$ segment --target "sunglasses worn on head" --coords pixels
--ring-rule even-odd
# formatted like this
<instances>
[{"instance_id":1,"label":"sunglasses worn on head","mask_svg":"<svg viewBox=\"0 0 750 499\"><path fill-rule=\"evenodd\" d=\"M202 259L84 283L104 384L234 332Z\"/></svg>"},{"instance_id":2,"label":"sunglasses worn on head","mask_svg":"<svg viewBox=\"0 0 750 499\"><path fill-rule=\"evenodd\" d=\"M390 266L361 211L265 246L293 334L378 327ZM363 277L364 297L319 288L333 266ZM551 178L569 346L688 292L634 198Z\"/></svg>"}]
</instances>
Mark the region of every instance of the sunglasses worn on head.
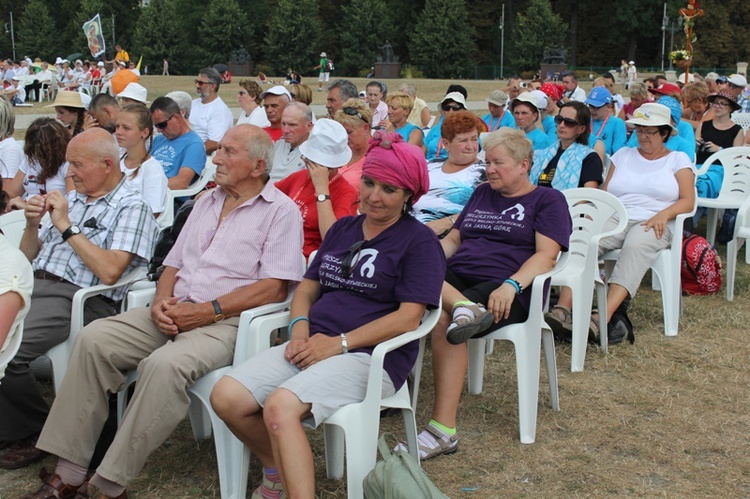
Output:
<instances>
[{"instance_id":1,"label":"sunglasses worn on head","mask_svg":"<svg viewBox=\"0 0 750 499\"><path fill-rule=\"evenodd\" d=\"M352 116L356 116L364 122L369 124L367 120L363 117L363 115L354 108L350 107L342 107L341 110L347 115Z\"/></svg>"},{"instance_id":2,"label":"sunglasses worn on head","mask_svg":"<svg viewBox=\"0 0 750 499\"><path fill-rule=\"evenodd\" d=\"M347 254L342 261L341 266L342 274L344 278L349 278L351 275L354 265L355 267L359 260L359 255L361 251L362 246L365 244L366 240L361 240L354 243L349 249ZM358 258L354 261L355 256Z\"/></svg>"},{"instance_id":3,"label":"sunglasses worn on head","mask_svg":"<svg viewBox=\"0 0 750 499\"><path fill-rule=\"evenodd\" d=\"M567 127L572 128L578 126L579 124L575 119L564 117L560 115L555 115L554 120L557 125L562 124L563 124Z\"/></svg>"},{"instance_id":4,"label":"sunglasses worn on head","mask_svg":"<svg viewBox=\"0 0 750 499\"><path fill-rule=\"evenodd\" d=\"M164 129L168 124L171 119L176 115L174 114L165 120L165 121L157 123L154 124L155 128L159 129L160 130Z\"/></svg>"},{"instance_id":5,"label":"sunglasses worn on head","mask_svg":"<svg viewBox=\"0 0 750 499\"><path fill-rule=\"evenodd\" d=\"M459 111L463 110L463 107L459 105L443 104L441 109L445 112L452 111Z\"/></svg>"}]
</instances>

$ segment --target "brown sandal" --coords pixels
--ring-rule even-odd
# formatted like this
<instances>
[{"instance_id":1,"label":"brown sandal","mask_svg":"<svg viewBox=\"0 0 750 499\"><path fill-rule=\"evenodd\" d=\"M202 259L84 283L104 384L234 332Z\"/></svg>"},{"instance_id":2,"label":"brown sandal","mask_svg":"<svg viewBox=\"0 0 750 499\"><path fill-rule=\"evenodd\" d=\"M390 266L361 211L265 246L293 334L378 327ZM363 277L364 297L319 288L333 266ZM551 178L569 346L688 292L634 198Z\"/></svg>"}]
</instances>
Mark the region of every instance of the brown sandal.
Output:
<instances>
[{"instance_id":1,"label":"brown sandal","mask_svg":"<svg viewBox=\"0 0 750 499\"><path fill-rule=\"evenodd\" d=\"M49 454L42 450L36 448L36 443L39 435L37 434L19 441L14 444L0 459L0 468L10 470L18 469L26 467L43 459Z\"/></svg>"},{"instance_id":2,"label":"brown sandal","mask_svg":"<svg viewBox=\"0 0 750 499\"><path fill-rule=\"evenodd\" d=\"M62 482L58 474L51 474L44 468L40 469L39 477L43 483L41 487L36 492L23 496L22 499L72 499L76 497L79 486L68 485Z\"/></svg>"}]
</instances>

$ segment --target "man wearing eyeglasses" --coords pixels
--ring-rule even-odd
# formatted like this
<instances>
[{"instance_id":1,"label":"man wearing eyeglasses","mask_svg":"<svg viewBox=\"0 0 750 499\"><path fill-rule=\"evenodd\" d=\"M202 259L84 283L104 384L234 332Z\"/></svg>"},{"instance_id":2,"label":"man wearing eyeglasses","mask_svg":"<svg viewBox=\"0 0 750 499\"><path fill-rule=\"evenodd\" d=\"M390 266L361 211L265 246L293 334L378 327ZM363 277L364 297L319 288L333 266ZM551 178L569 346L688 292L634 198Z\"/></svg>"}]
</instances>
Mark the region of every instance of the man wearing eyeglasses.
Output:
<instances>
[{"instance_id":1,"label":"man wearing eyeglasses","mask_svg":"<svg viewBox=\"0 0 750 499\"><path fill-rule=\"evenodd\" d=\"M209 155L215 152L222 137L233 126L234 118L230 109L218 95L219 88L221 83L221 74L213 68L208 67L201 70L194 82L198 98L193 101L189 120L192 128L198 135L204 143L205 153Z\"/></svg>"},{"instance_id":2,"label":"man wearing eyeglasses","mask_svg":"<svg viewBox=\"0 0 750 499\"><path fill-rule=\"evenodd\" d=\"M160 97L155 99L150 108L155 127L161 134L155 137L150 154L160 162L168 179L168 185L170 189L183 189L188 187L196 176L200 175L206 163L206 154L203 142L196 132L190 129L190 125L183 116L177 103L169 97Z\"/></svg>"}]
</instances>

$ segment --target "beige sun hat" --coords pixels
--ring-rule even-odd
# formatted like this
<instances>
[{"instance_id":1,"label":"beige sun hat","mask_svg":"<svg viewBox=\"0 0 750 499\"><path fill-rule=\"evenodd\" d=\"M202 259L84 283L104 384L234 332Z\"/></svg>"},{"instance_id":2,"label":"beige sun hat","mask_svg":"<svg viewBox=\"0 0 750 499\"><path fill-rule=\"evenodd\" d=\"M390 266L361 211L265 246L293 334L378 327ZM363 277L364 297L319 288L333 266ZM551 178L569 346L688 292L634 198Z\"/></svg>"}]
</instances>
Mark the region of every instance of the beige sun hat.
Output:
<instances>
[{"instance_id":1,"label":"beige sun hat","mask_svg":"<svg viewBox=\"0 0 750 499\"><path fill-rule=\"evenodd\" d=\"M634 111L633 118L626 121L626 123L631 125L650 126L657 127L667 125L676 130L671 123L671 111L667 106L656 103L645 103Z\"/></svg>"},{"instance_id":2,"label":"beige sun hat","mask_svg":"<svg viewBox=\"0 0 750 499\"><path fill-rule=\"evenodd\" d=\"M489 95L485 102L491 103L498 106L503 106L507 103L508 97L507 93L500 90L493 90Z\"/></svg>"},{"instance_id":3,"label":"beige sun hat","mask_svg":"<svg viewBox=\"0 0 750 499\"><path fill-rule=\"evenodd\" d=\"M86 109L87 107L83 101L82 94L76 91L61 91L63 90L57 92L55 100L52 104L45 106L45 108L49 108L61 106L63 107L80 108Z\"/></svg>"}]
</instances>

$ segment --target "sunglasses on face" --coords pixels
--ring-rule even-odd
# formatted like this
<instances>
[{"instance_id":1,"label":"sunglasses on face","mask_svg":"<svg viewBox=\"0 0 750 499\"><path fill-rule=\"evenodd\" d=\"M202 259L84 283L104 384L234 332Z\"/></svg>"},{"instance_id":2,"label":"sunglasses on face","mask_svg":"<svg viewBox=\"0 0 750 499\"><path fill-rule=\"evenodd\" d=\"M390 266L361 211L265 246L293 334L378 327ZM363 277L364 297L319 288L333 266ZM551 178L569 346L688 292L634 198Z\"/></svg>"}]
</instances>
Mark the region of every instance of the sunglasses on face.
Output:
<instances>
[{"instance_id":1,"label":"sunglasses on face","mask_svg":"<svg viewBox=\"0 0 750 499\"><path fill-rule=\"evenodd\" d=\"M207 81L202 81L197 79L193 81L195 84L201 86L211 84L211 82Z\"/></svg>"},{"instance_id":2,"label":"sunglasses on face","mask_svg":"<svg viewBox=\"0 0 750 499\"><path fill-rule=\"evenodd\" d=\"M352 116L356 116L364 122L369 124L369 122L365 119L361 113L354 108L350 107L342 107L341 110L347 115Z\"/></svg>"},{"instance_id":3,"label":"sunglasses on face","mask_svg":"<svg viewBox=\"0 0 750 499\"><path fill-rule=\"evenodd\" d=\"M157 123L154 124L155 128L159 129L160 130L164 129L168 124L171 119L176 115L174 114L165 120L165 121Z\"/></svg>"},{"instance_id":4,"label":"sunglasses on face","mask_svg":"<svg viewBox=\"0 0 750 499\"><path fill-rule=\"evenodd\" d=\"M359 256L362 246L365 244L366 240L360 240L362 241L355 242L349 249L347 254L342 261L341 266L342 274L344 278L349 278L353 269L353 265L356 266L356 264L359 260ZM354 261L355 256L357 257L357 261Z\"/></svg>"},{"instance_id":5,"label":"sunglasses on face","mask_svg":"<svg viewBox=\"0 0 750 499\"><path fill-rule=\"evenodd\" d=\"M575 119L564 117L560 115L556 115L554 118L555 123L558 125L563 124L567 127L569 128L573 128L579 125L579 124Z\"/></svg>"},{"instance_id":6,"label":"sunglasses on face","mask_svg":"<svg viewBox=\"0 0 750 499\"><path fill-rule=\"evenodd\" d=\"M441 107L444 112L455 111L459 111L463 110L463 107L459 105L443 104Z\"/></svg>"}]
</instances>

